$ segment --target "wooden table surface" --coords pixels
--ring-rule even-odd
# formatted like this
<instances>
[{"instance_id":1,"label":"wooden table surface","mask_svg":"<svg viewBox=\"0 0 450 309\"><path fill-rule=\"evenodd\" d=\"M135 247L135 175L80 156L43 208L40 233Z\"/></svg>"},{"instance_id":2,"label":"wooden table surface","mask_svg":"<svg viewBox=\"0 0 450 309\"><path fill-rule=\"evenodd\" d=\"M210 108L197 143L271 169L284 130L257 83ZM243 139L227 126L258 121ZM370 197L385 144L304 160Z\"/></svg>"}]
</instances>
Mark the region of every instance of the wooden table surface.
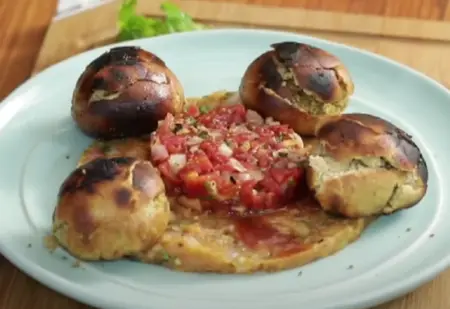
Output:
<instances>
[{"instance_id":1,"label":"wooden table surface","mask_svg":"<svg viewBox=\"0 0 450 309\"><path fill-rule=\"evenodd\" d=\"M0 74L0 101L17 86L29 77L48 26L51 22L56 10L57 0L18 0L14 1L1 0L0 5L0 62L3 67ZM301 7L309 9L373 15L411 17L410 18L434 20L450 20L450 0L228 0L229 2L244 3L283 7ZM62 309L86 309L89 308L48 289L24 274L13 266L0 255L0 309ZM432 306L434 308L420 306L421 309L445 309L450 308L450 299L443 297L440 303ZM410 309L406 302L394 302L383 306L379 309ZM431 291L433 283L422 288L421 298L427 297L427 291ZM442 291L434 291L433 294L448 295L444 288ZM407 297L415 298L416 292ZM426 304L426 300L419 301Z\"/></svg>"}]
</instances>

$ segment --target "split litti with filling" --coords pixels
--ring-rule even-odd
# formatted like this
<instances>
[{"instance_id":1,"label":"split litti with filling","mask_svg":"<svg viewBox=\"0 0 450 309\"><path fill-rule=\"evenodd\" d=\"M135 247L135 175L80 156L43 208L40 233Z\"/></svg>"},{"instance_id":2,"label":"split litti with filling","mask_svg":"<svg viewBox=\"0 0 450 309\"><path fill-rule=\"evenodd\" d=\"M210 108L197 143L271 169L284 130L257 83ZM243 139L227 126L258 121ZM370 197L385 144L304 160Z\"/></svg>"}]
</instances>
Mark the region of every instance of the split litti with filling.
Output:
<instances>
[{"instance_id":1,"label":"split litti with filling","mask_svg":"<svg viewBox=\"0 0 450 309\"><path fill-rule=\"evenodd\" d=\"M348 71L337 57L321 49L305 44L294 42L282 42L271 45L273 49L262 54L249 65L242 79L239 92L243 103L247 108L255 110L265 117L272 117L284 124L288 124L298 133L303 136L314 136L317 126L329 116L335 116L341 114L346 108L350 97L354 91L354 85Z\"/></svg>"},{"instance_id":2,"label":"split litti with filling","mask_svg":"<svg viewBox=\"0 0 450 309\"><path fill-rule=\"evenodd\" d=\"M428 174L427 166L419 148L407 133L385 120L371 115L354 113L342 115L333 119L322 125L317 132L317 139L312 142L308 142L312 148L307 171L307 182L321 206L325 211L353 218L387 214L416 205L424 196L427 190Z\"/></svg>"},{"instance_id":3,"label":"split litti with filling","mask_svg":"<svg viewBox=\"0 0 450 309\"><path fill-rule=\"evenodd\" d=\"M85 260L112 260L134 255L141 251L150 249L162 235L168 225L170 213L170 205L165 193L165 187L158 171L152 166L150 162L126 157L99 158L81 166L72 172L61 185L56 206L53 217L53 234L60 245L68 250L73 256Z\"/></svg>"},{"instance_id":4,"label":"split litti with filling","mask_svg":"<svg viewBox=\"0 0 450 309\"><path fill-rule=\"evenodd\" d=\"M82 131L89 136L100 139L109 139L138 136L151 133L156 127L158 121L164 119L167 113L177 114L182 111L185 101L183 89L175 74L166 66L165 62L155 55L137 47L127 46L111 49L94 60L89 64L79 78L73 93L72 102L72 117Z\"/></svg>"}]
</instances>

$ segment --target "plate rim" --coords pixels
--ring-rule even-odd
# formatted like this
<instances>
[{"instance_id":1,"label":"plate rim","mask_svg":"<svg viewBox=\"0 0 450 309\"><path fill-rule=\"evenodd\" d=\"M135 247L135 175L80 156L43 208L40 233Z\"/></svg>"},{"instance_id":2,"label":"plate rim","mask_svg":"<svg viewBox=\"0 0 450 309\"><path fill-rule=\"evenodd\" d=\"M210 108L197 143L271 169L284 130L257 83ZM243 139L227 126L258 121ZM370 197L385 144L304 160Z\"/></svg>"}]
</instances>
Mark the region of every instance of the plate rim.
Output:
<instances>
[{"instance_id":1,"label":"plate rim","mask_svg":"<svg viewBox=\"0 0 450 309\"><path fill-rule=\"evenodd\" d=\"M308 35L287 31L259 29L235 28L228 28L224 29L209 29L198 31L179 33L115 43L102 46L79 53L52 65L31 77L17 87L6 97L2 101L0 105L0 133L3 126L9 124L8 115L13 117L20 108L13 109L16 97L20 99L22 91L39 78L58 67L63 66L87 54L103 52L113 47L129 45L142 46L148 41L167 40L176 40L179 36L184 38L213 35L230 34L235 33L241 35L279 36L283 39L291 38L312 40L325 45L334 46L347 51L364 55L389 64L418 78L444 93L450 98L450 90L437 80L407 65L374 52L337 42ZM0 239L0 251L5 258L29 276L61 294L85 304L99 304L104 302L100 296L92 297L92 294L84 292L83 287L49 271L38 265L29 263ZM377 304L390 297L402 295L433 279L450 266L450 250L449 253L441 258L438 263L424 267L407 277L400 279L389 285L385 286L381 289L360 295L349 306L361 306L369 304ZM24 105L15 103L18 107Z\"/></svg>"}]
</instances>

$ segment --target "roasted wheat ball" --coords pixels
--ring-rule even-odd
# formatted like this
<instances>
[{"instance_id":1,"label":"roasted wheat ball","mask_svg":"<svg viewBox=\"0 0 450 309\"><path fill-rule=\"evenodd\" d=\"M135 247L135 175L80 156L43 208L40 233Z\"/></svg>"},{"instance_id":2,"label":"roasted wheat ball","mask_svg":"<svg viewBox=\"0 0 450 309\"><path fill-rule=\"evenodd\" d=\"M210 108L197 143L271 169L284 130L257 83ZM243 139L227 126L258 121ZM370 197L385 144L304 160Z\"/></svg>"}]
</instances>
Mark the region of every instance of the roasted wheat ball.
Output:
<instances>
[{"instance_id":1,"label":"roasted wheat ball","mask_svg":"<svg viewBox=\"0 0 450 309\"><path fill-rule=\"evenodd\" d=\"M398 210L414 206L423 198L427 190L428 174L427 166L419 148L408 134L386 120L368 114L345 114L326 123L318 130L316 140L308 145L312 147L307 174L307 182L321 206L326 211L348 217L362 217L385 214L390 214Z\"/></svg>"},{"instance_id":2,"label":"roasted wheat ball","mask_svg":"<svg viewBox=\"0 0 450 309\"><path fill-rule=\"evenodd\" d=\"M82 131L89 136L100 139L111 139L125 137L133 137L151 133L156 127L158 121L164 119L168 112L174 114L181 112L185 103L184 91L179 81L175 75L160 58L153 54L137 47L127 46L111 49L94 60L88 65L77 81L72 98L72 117Z\"/></svg>"},{"instance_id":3,"label":"roasted wheat ball","mask_svg":"<svg viewBox=\"0 0 450 309\"><path fill-rule=\"evenodd\" d=\"M242 102L248 108L256 111L265 117L272 117L282 123L290 125L298 134L305 136L314 136L317 126L329 116L335 116L341 114L346 108L350 97L354 91L354 85L348 71L337 57L321 49L305 44L294 42L282 42L271 45L273 49L262 54L249 65L243 76L239 90Z\"/></svg>"},{"instance_id":4,"label":"roasted wheat ball","mask_svg":"<svg viewBox=\"0 0 450 309\"><path fill-rule=\"evenodd\" d=\"M136 254L141 251L150 249L162 235L168 224L170 213L169 203L165 193L165 187L157 170L152 166L150 162L126 157L99 158L79 167L70 174L61 185L56 206L53 217L53 234L60 245L68 250L73 256L85 260L112 260Z\"/></svg>"}]
</instances>

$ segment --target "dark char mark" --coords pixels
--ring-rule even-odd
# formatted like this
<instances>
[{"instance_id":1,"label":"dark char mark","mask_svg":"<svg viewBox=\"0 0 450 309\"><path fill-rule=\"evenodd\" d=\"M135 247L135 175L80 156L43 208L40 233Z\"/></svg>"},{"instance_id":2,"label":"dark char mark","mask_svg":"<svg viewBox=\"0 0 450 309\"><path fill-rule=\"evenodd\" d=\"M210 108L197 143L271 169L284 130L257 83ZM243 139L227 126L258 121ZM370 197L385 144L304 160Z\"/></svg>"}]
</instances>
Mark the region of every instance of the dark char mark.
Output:
<instances>
[{"instance_id":1,"label":"dark char mark","mask_svg":"<svg viewBox=\"0 0 450 309\"><path fill-rule=\"evenodd\" d=\"M261 75L264 76L262 80L266 81L264 86L278 93L278 89L282 86L283 80L282 76L280 74L277 69L277 67L273 59L271 58L270 58L262 64L261 69Z\"/></svg>"},{"instance_id":2,"label":"dark char mark","mask_svg":"<svg viewBox=\"0 0 450 309\"><path fill-rule=\"evenodd\" d=\"M104 181L112 181L121 171L122 167L130 164L136 160L134 158L122 157L116 158L98 158L76 169L66 180L61 187L59 194L59 196L74 193L74 192L84 190L90 193L95 193L94 186L98 183Z\"/></svg>"},{"instance_id":3,"label":"dark char mark","mask_svg":"<svg viewBox=\"0 0 450 309\"><path fill-rule=\"evenodd\" d=\"M119 208L125 208L131 206L128 204L130 204L132 193L129 189L125 188L119 188L114 194L114 198L116 203Z\"/></svg>"},{"instance_id":4,"label":"dark char mark","mask_svg":"<svg viewBox=\"0 0 450 309\"><path fill-rule=\"evenodd\" d=\"M300 51L299 47L299 43L295 42L284 42L280 43L272 44L271 46L275 51L280 61L287 65L294 65L297 57L297 53Z\"/></svg>"},{"instance_id":5,"label":"dark char mark","mask_svg":"<svg viewBox=\"0 0 450 309\"><path fill-rule=\"evenodd\" d=\"M311 90L325 100L331 100L335 91L338 86L334 70L331 68L327 68L322 66L319 60L321 56L321 50L317 48L308 45L295 42L281 42L283 43L272 44L277 58L284 66L293 70L300 88Z\"/></svg>"},{"instance_id":6,"label":"dark char mark","mask_svg":"<svg viewBox=\"0 0 450 309\"><path fill-rule=\"evenodd\" d=\"M111 64L120 65L133 65L137 63L138 57L139 47L133 46L126 46L120 47L113 48L103 54L99 57L93 60L87 67L94 70L94 71L98 71L104 67Z\"/></svg>"}]
</instances>

